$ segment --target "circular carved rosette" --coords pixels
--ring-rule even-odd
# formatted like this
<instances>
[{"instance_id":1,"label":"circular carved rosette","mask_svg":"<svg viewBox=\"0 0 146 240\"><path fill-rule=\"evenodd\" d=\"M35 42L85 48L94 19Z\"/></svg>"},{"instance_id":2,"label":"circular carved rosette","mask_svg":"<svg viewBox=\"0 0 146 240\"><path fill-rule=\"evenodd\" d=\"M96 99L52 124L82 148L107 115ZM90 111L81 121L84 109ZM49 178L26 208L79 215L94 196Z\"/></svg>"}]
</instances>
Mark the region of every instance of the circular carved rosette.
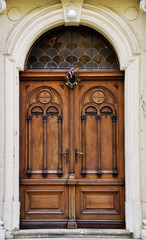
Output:
<instances>
[{"instance_id":1,"label":"circular carved rosette","mask_svg":"<svg viewBox=\"0 0 146 240\"><path fill-rule=\"evenodd\" d=\"M45 104L47 104L52 101L50 100L52 99L50 91L46 89L42 89L44 90L39 91L38 98L39 102Z\"/></svg>"},{"instance_id":2,"label":"circular carved rosette","mask_svg":"<svg viewBox=\"0 0 146 240\"><path fill-rule=\"evenodd\" d=\"M100 89L101 90L97 90L93 91L91 98L94 103L100 104L104 102L105 100L105 95L104 91Z\"/></svg>"}]
</instances>

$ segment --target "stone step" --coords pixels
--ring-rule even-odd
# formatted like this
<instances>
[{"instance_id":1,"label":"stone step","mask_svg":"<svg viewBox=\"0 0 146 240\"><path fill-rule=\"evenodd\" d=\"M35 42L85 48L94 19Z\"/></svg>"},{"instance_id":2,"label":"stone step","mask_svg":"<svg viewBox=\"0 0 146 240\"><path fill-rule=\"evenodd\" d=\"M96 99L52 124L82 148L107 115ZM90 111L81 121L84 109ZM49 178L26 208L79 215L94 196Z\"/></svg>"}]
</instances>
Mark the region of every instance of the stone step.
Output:
<instances>
[{"instance_id":1,"label":"stone step","mask_svg":"<svg viewBox=\"0 0 146 240\"><path fill-rule=\"evenodd\" d=\"M6 238L9 240L14 239L20 240L24 239L31 240L37 239L41 240L45 239L46 240L52 239L53 240L57 239L62 240L66 239L71 240L71 239L75 240L80 239L84 240L84 239L88 240L93 239L103 240L104 239L112 240L113 239L118 238L118 240L123 239L127 240L132 238L132 234L129 231L117 229L41 229L42 230L38 229L34 230L23 230L15 231L6 234Z\"/></svg>"},{"instance_id":2,"label":"stone step","mask_svg":"<svg viewBox=\"0 0 146 240\"><path fill-rule=\"evenodd\" d=\"M58 238L54 237L52 238L17 238L17 240L25 240L23 239L30 240L38 240L36 239L43 240L88 240L86 239L91 240L129 240L129 238L106 238L102 237L104 238L93 237L89 238L85 237L81 237L75 238L77 237L73 238L75 237L67 237L63 238L57 237ZM141 240L139 239L135 239L131 238L131 240ZM6 239L8 240L12 240L11 237L10 239Z\"/></svg>"}]
</instances>

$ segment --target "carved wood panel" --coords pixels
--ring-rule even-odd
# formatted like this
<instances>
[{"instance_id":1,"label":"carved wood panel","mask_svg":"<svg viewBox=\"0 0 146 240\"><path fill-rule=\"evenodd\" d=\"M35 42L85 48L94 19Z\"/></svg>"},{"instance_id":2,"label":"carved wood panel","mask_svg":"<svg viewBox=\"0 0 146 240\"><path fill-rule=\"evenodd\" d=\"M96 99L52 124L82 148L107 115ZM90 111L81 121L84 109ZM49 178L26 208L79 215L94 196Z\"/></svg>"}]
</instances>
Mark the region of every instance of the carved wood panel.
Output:
<instances>
[{"instance_id":1,"label":"carved wood panel","mask_svg":"<svg viewBox=\"0 0 146 240\"><path fill-rule=\"evenodd\" d=\"M62 100L58 93L55 90L48 87L39 87L29 94L26 104L27 108L27 134L26 138L27 144L27 158L26 163L27 161L27 170L26 174L28 175L42 173L43 177L46 177L50 173L56 173L59 175L63 174L62 162L60 153L62 152L62 117L63 119L61 103L62 105Z\"/></svg>"},{"instance_id":2,"label":"carved wood panel","mask_svg":"<svg viewBox=\"0 0 146 240\"><path fill-rule=\"evenodd\" d=\"M42 174L44 178L49 174L54 174L55 172L59 176L63 175L62 157L61 152L62 154L62 121L63 117L62 104L62 100L58 92L52 88L46 87L38 87L27 96L26 107L26 117L27 121L26 126L26 153L27 151L26 160L26 173L29 177L33 174Z\"/></svg>"},{"instance_id":3,"label":"carved wood panel","mask_svg":"<svg viewBox=\"0 0 146 240\"><path fill-rule=\"evenodd\" d=\"M124 202L124 188L121 186L88 186L78 186L77 189L76 195L77 197L76 202L77 200L76 206L77 206L76 210L77 222L79 227L99 227L104 228L114 226L114 228L123 228L124 226L124 213L121 207Z\"/></svg>"},{"instance_id":4,"label":"carved wood panel","mask_svg":"<svg viewBox=\"0 0 146 240\"><path fill-rule=\"evenodd\" d=\"M64 190L26 190L25 193L25 214L45 214L50 214L55 215L53 214L63 215L64 213L64 197L65 199L64 193L65 195Z\"/></svg>"},{"instance_id":5,"label":"carved wood panel","mask_svg":"<svg viewBox=\"0 0 146 240\"><path fill-rule=\"evenodd\" d=\"M83 190L85 191L81 191L80 199L81 201L81 214L95 214L93 215L100 214L118 214L119 212L119 192L118 190L114 191L113 190L109 191L110 190L105 191L93 190Z\"/></svg>"},{"instance_id":6,"label":"carved wood panel","mask_svg":"<svg viewBox=\"0 0 146 240\"><path fill-rule=\"evenodd\" d=\"M124 228L124 136L123 91L123 85L122 76L119 80L95 79L91 79L85 74L81 81L74 89L70 89L65 85L63 77L49 77L42 74L41 77L36 77L22 78L20 89L20 191L21 213L21 228L66 228L87 227Z\"/></svg>"},{"instance_id":7,"label":"carved wood panel","mask_svg":"<svg viewBox=\"0 0 146 240\"><path fill-rule=\"evenodd\" d=\"M62 228L66 227L68 219L68 198L65 196L68 196L68 190L67 186L52 186L48 185L48 186L41 185L41 187L37 185L36 185L32 187L31 185L26 187L25 184L21 189L21 196L23 196L23 200L21 203L21 227L24 228L53 228L57 226Z\"/></svg>"},{"instance_id":8,"label":"carved wood panel","mask_svg":"<svg viewBox=\"0 0 146 240\"><path fill-rule=\"evenodd\" d=\"M84 178L87 173L96 173L100 177L104 173L111 173L114 175L118 174L117 165L117 126L116 122L117 118L117 101L115 96L108 88L102 87L95 87L88 90L83 96L81 100L81 122L82 128L81 126L82 131L81 136L83 156L82 161L82 166L81 173Z\"/></svg>"}]
</instances>

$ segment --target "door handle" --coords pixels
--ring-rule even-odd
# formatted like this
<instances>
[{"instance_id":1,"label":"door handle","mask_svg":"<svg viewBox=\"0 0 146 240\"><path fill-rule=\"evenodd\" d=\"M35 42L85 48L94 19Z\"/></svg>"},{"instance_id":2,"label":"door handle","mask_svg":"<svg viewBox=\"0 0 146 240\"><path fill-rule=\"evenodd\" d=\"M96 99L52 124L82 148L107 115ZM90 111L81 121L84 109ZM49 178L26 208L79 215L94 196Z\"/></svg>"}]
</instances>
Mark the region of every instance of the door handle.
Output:
<instances>
[{"instance_id":1,"label":"door handle","mask_svg":"<svg viewBox=\"0 0 146 240\"><path fill-rule=\"evenodd\" d=\"M77 147L75 150L75 162L78 163L78 155L83 155L83 152L78 152Z\"/></svg>"},{"instance_id":2,"label":"door handle","mask_svg":"<svg viewBox=\"0 0 146 240\"><path fill-rule=\"evenodd\" d=\"M59 154L62 155L66 155L66 163L69 163L69 150L70 149L66 148L66 152L62 153Z\"/></svg>"}]
</instances>

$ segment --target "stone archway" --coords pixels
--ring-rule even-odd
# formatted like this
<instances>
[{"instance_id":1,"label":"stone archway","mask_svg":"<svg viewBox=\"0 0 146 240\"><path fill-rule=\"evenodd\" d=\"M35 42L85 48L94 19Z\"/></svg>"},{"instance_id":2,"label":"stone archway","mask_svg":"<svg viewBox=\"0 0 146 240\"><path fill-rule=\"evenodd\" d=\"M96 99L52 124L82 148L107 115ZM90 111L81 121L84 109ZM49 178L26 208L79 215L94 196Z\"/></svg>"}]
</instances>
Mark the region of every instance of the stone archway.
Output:
<instances>
[{"instance_id":1,"label":"stone archway","mask_svg":"<svg viewBox=\"0 0 146 240\"><path fill-rule=\"evenodd\" d=\"M102 33L111 43L115 49L119 57L121 70L125 70L125 143L125 150L126 199L126 229L134 233L136 237L140 237L141 217L140 188L139 143L139 107L138 103L139 95L139 87L138 83L139 75L139 44L134 34L124 20L111 10L103 6L95 7L85 4L83 4L80 19L77 21L70 20L67 24L72 25L80 24L89 26ZM18 131L19 133L19 106L18 102L19 90L19 71L23 70L24 63L28 50L36 39L46 31L57 26L61 25L65 22L62 9L60 3L50 8L40 8L27 15L14 29L7 39L4 56L5 60L5 69L9 69L9 71L5 72L5 118L5 132L6 136L5 149L5 188L3 208L5 227L8 230L12 230L19 227L19 186L18 182L19 156ZM13 121L9 123L9 116L12 116ZM11 107L8 105L11 101ZM134 138L136 142L132 142ZM9 185L8 179L11 183Z\"/></svg>"}]
</instances>

